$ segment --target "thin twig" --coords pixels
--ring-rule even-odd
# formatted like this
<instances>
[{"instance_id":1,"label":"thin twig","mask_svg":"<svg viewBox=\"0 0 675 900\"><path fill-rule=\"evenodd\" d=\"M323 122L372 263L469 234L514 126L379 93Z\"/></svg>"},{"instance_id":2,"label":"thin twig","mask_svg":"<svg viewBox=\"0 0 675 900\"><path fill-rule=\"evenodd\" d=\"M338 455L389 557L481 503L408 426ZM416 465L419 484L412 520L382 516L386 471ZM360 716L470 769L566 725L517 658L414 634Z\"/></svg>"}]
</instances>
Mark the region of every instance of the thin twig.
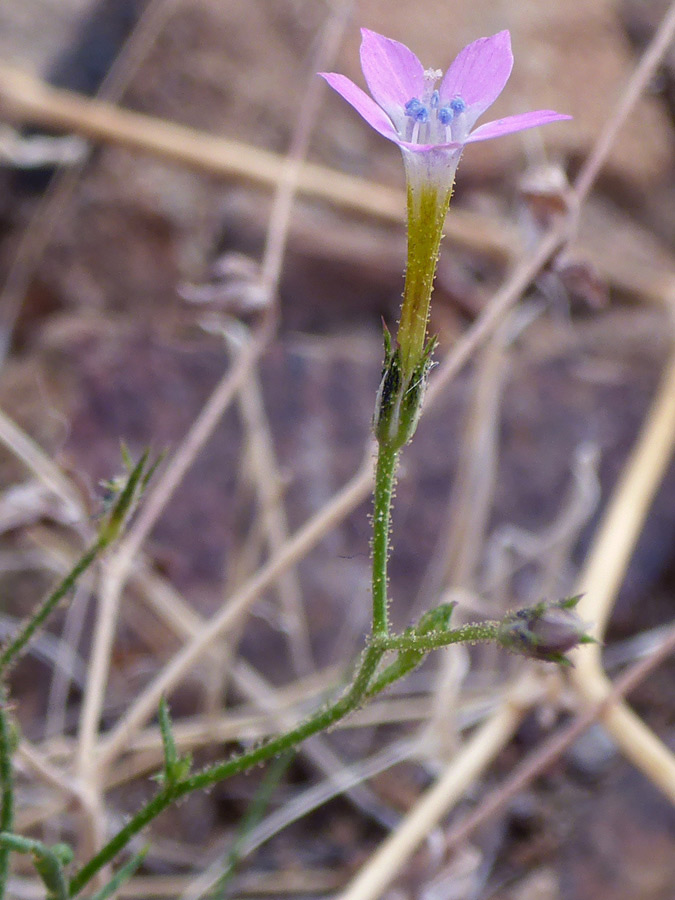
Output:
<instances>
[{"instance_id":1,"label":"thin twig","mask_svg":"<svg viewBox=\"0 0 675 900\"><path fill-rule=\"evenodd\" d=\"M265 564L248 583L238 590L194 638L184 645L136 699L110 732L102 739L97 753L99 766L104 767L122 751L129 737L153 715L161 696L170 693L186 672L198 662L206 648L238 620L244 610L272 584L279 575L302 558L330 530L367 496L371 482L371 463L369 454L365 464L356 476L304 526L292 536L282 550Z\"/></svg>"},{"instance_id":2,"label":"thin twig","mask_svg":"<svg viewBox=\"0 0 675 900\"><path fill-rule=\"evenodd\" d=\"M271 338L274 326L272 318L268 316L259 330L216 387L182 443L162 473L153 489L149 491L143 506L133 526L108 561L102 583L87 686L80 723L80 751L78 757L80 774L90 782L101 761L94 751L108 670L121 592L132 564L146 538L191 464L213 431L247 375L252 362L261 354Z\"/></svg>"},{"instance_id":3,"label":"thin twig","mask_svg":"<svg viewBox=\"0 0 675 900\"><path fill-rule=\"evenodd\" d=\"M468 739L441 776L421 798L396 830L378 848L338 900L373 900L382 896L383 891L397 875L410 855L441 818L475 781L494 758L495 747L502 747L510 740L525 714L541 698L542 689L529 674L522 679L507 693L507 698L497 711Z\"/></svg>"},{"instance_id":4,"label":"thin twig","mask_svg":"<svg viewBox=\"0 0 675 900\"><path fill-rule=\"evenodd\" d=\"M20 240L0 295L0 365L10 346L14 327L25 295L41 258L50 241L55 229L64 218L68 203L79 182L88 160L89 156L67 169L62 169L56 172ZM99 99L114 103L120 100L172 11L180 0L150 0L105 77L98 92Z\"/></svg>"},{"instance_id":5,"label":"thin twig","mask_svg":"<svg viewBox=\"0 0 675 900\"><path fill-rule=\"evenodd\" d=\"M595 636L602 641L608 618L649 509L675 451L675 353L668 362L657 395L644 423L640 437L628 461L598 530L586 564L578 580L578 592L584 594L578 610L587 621L594 623ZM615 704L608 711L604 723L625 754L669 796L675 801L675 754L624 704ZM609 694L611 687L602 667L600 645L588 646L588 652L578 653L572 677L575 685L585 700L596 703Z\"/></svg>"},{"instance_id":6,"label":"thin twig","mask_svg":"<svg viewBox=\"0 0 675 900\"><path fill-rule=\"evenodd\" d=\"M268 419L266 415L259 374L253 369L241 389L239 406L242 419L247 428L250 453L248 461L253 469L262 529L264 529L270 554L276 555L289 538L289 528L282 499L283 489ZM307 674L313 667L310 635L304 608L301 585L296 573L291 569L278 579L277 590L281 611L280 616L282 629L287 639L293 666L297 675Z\"/></svg>"},{"instance_id":7,"label":"thin twig","mask_svg":"<svg viewBox=\"0 0 675 900\"><path fill-rule=\"evenodd\" d=\"M440 370L430 387L430 400L444 388L474 349L469 343L480 343L482 329L491 333L506 311L565 239L569 240L574 233L574 223L564 221L543 236L531 258L520 265L503 288L496 294L487 310L475 324L471 335L464 338L441 366ZM607 126L577 177L578 196L577 210L588 195L611 145L618 135L618 128L613 128L610 123L616 118L624 120L645 88L645 67L638 66L632 76L628 88L630 103L626 104L620 101L615 112L609 117ZM379 895L381 887L389 883L388 874L380 868L379 850L353 882L353 890L347 892L340 900L370 900ZM414 834L417 827L426 828L426 818L417 805L395 834L391 836L386 846L394 846L398 849L387 858L388 871L398 871L418 840L397 839L400 834ZM508 707L502 706L482 729L493 739L483 755L483 768L495 757L510 737L508 730L501 732L495 727L494 737L490 731L491 722L498 723ZM634 734L639 730L643 732L644 744L660 743L637 718L620 714L621 719L632 721ZM649 70L654 71L667 48L668 42L659 41L659 54L650 55ZM659 30L670 34L675 7L674 2ZM603 568L603 561L597 554L589 558L588 566ZM443 778L451 782L456 768L453 763ZM449 801L444 802L446 812L457 797L450 790ZM441 781L433 787L438 787L439 795L444 795ZM580 660L590 648L579 654ZM474 777L483 769L478 767ZM572 209L576 206L573 196Z\"/></svg>"},{"instance_id":8,"label":"thin twig","mask_svg":"<svg viewBox=\"0 0 675 900\"><path fill-rule=\"evenodd\" d=\"M675 651L675 626L654 652L636 663L622 675L599 702L594 703L527 757L498 788L483 801L476 811L454 826L445 837L445 848L452 849L462 843L479 827L496 816L512 798L524 789L549 768L598 719L606 721L612 710L621 706L620 701L640 684Z\"/></svg>"},{"instance_id":9,"label":"thin twig","mask_svg":"<svg viewBox=\"0 0 675 900\"><path fill-rule=\"evenodd\" d=\"M120 596L133 561L176 488L260 357L273 335L276 321L274 310L270 305L259 330L238 354L230 372L223 377L160 478L154 490L148 496L135 524L111 561L103 583L100 602L101 611L97 621L88 688L81 717L79 767L84 777L92 782L101 759L94 749L112 647L114 624L117 618ZM279 278L287 236L289 219L300 171L301 161L306 152L310 134L313 102L308 104L308 111L301 115L275 199L262 273L263 287L272 295ZM329 21L319 53L331 53L338 44L345 19L336 13ZM318 96L313 81L310 90L313 98Z\"/></svg>"},{"instance_id":10,"label":"thin twig","mask_svg":"<svg viewBox=\"0 0 675 900\"><path fill-rule=\"evenodd\" d=\"M622 128L627 121L634 107L649 85L662 61L675 35L675 2L670 5L651 42L643 52L638 64L621 94L616 106L603 128L575 181L573 195L577 211L581 211L581 206L588 196Z\"/></svg>"},{"instance_id":11,"label":"thin twig","mask_svg":"<svg viewBox=\"0 0 675 900\"><path fill-rule=\"evenodd\" d=\"M286 177L286 158L254 146L119 108L115 105L81 97L70 92L53 88L35 78L6 65L0 65L0 113L14 121L44 126L154 154L165 159L221 177L230 177L276 188ZM297 188L301 194L324 200L341 207L397 223L403 222L405 211L405 192L311 163L303 163ZM511 258L518 238L508 223L497 223L485 216L462 210L449 217L445 230L448 239L465 247L488 250L503 259Z\"/></svg>"}]
</instances>

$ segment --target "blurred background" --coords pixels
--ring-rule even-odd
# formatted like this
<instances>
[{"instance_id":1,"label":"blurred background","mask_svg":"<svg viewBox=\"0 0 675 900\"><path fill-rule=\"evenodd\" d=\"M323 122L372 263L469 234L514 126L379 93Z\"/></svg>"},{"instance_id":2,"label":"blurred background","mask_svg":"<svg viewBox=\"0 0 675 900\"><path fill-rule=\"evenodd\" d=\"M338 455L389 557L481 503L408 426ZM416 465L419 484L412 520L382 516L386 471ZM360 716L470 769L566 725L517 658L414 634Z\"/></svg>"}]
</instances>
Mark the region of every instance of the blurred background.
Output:
<instances>
[{"instance_id":1,"label":"blurred background","mask_svg":"<svg viewBox=\"0 0 675 900\"><path fill-rule=\"evenodd\" d=\"M573 121L467 148L460 166L436 283L432 321L444 357L470 328L517 263L566 214L572 184L669 6L664 0L455 0L328 2L320 0L8 0L0 8L0 425L1 634L11 631L84 544L99 507L100 483L120 471L120 440L137 456L147 445L173 455L216 386L257 339L261 349L152 530L117 613L108 674L100 698L100 730L109 730L186 639L176 609L208 621L358 470L364 458L381 361L381 320L396 324L405 253L403 174L399 153L313 75L317 68L343 72L361 84L358 28L365 26L407 43L427 66L445 69L464 44L507 27L512 32L515 72L488 118L544 107L571 114ZM459 622L570 593L602 510L639 430L670 348L675 282L675 50L672 46L608 153L572 243L543 270L491 339L436 399L404 459L394 518L392 617L400 629L443 599L460 600ZM445 849L445 832L577 707L558 682L549 699L534 704L509 744L405 865L386 898L544 900L672 900L675 877L675 814L658 790L623 758L600 726L594 726L552 768L452 853ZM489 648L441 652L387 697L297 757L278 778L266 815L281 811L282 831L238 863L221 896L335 896L449 761L466 734L492 713L522 662ZM369 508L364 496L242 615L212 661L189 672L170 696L181 738L203 764L306 714L347 671L369 624ZM11 676L15 713L27 741L54 766L73 772L102 581L85 582ZM124 896L189 897L195 874L226 869L234 835L266 777L260 771L187 801L155 823L143 875ZM675 476L671 471L660 489L614 609L604 659L611 676L649 650L672 618L675 571ZM152 792L146 776L157 767L157 733L148 727L115 757L99 786L107 805L100 827L108 832ZM81 815L22 758L19 824L36 836L86 846ZM652 675L631 697L635 708L667 743L675 737L671 662ZM339 770L352 771L370 759L374 777L298 817L282 811ZM307 155L287 225L272 212L292 147ZM18 868L14 895L38 896L28 870ZM101 101L140 115L129 121ZM161 130L164 121L193 131Z\"/></svg>"}]
</instances>

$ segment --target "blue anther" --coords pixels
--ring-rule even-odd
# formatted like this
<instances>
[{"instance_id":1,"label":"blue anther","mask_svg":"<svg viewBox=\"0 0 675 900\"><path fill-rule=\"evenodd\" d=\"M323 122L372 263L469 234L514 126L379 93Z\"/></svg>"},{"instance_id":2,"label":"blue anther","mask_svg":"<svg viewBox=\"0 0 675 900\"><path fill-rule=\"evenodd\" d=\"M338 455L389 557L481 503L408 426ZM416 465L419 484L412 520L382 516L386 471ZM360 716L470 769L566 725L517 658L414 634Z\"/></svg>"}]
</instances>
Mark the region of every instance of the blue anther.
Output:
<instances>
[{"instance_id":1,"label":"blue anther","mask_svg":"<svg viewBox=\"0 0 675 900\"><path fill-rule=\"evenodd\" d=\"M440 99L439 90L434 90L431 95L430 100L430 107L435 110L439 105Z\"/></svg>"},{"instance_id":2,"label":"blue anther","mask_svg":"<svg viewBox=\"0 0 675 900\"><path fill-rule=\"evenodd\" d=\"M465 111L467 107L465 101L459 96L452 99L449 104L451 108L455 114L459 114Z\"/></svg>"},{"instance_id":3,"label":"blue anther","mask_svg":"<svg viewBox=\"0 0 675 900\"><path fill-rule=\"evenodd\" d=\"M445 126L449 125L452 121L454 117L454 112L450 105L447 105L438 110L438 119L441 124Z\"/></svg>"},{"instance_id":4,"label":"blue anther","mask_svg":"<svg viewBox=\"0 0 675 900\"><path fill-rule=\"evenodd\" d=\"M426 106L416 98L413 98L405 104L405 114L420 123L426 123L429 118L429 112Z\"/></svg>"}]
</instances>

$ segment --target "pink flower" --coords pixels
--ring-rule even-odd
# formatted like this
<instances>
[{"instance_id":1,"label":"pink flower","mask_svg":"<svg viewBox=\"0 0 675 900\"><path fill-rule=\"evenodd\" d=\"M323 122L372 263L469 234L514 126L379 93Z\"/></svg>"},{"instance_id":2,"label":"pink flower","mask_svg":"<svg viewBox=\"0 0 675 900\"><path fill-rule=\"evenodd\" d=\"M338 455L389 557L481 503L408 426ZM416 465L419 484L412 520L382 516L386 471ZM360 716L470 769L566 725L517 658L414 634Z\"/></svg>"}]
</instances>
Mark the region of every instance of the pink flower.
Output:
<instances>
[{"instance_id":1,"label":"pink flower","mask_svg":"<svg viewBox=\"0 0 675 900\"><path fill-rule=\"evenodd\" d=\"M446 72L424 69L416 55L403 44L362 28L361 61L363 73L372 97L343 75L335 73L318 73L378 132L401 148L406 173L407 191L408 249L404 292L395 347L385 338L385 363L374 422L379 444L398 450L411 438L416 427L435 340L427 343L426 334L431 295L446 213L451 197L456 169L465 145L571 117L546 109L502 118L474 128L477 121L500 95L511 73L513 59L508 30L474 42L463 49Z\"/></svg>"},{"instance_id":2,"label":"pink flower","mask_svg":"<svg viewBox=\"0 0 675 900\"><path fill-rule=\"evenodd\" d=\"M488 122L474 129L475 123L500 95L510 75L513 63L509 31L504 30L490 37L476 40L461 51L445 74L437 70L425 70L416 55L403 44L366 29L362 29L361 66L372 97L343 75L334 73L319 73L378 132L399 146L404 152L431 156L440 162L453 163L452 174L464 146L469 143L486 140L571 117L548 110L533 111Z\"/></svg>"}]
</instances>

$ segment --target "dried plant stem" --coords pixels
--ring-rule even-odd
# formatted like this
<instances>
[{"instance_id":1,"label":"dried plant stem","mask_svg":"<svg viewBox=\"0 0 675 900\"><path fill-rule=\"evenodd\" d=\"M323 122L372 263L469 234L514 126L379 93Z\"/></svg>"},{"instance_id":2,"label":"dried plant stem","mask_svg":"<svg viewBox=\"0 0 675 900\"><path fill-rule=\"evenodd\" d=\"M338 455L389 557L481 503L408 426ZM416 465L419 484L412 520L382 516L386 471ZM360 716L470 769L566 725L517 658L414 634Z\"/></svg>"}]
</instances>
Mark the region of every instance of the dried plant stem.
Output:
<instances>
[{"instance_id":1,"label":"dried plant stem","mask_svg":"<svg viewBox=\"0 0 675 900\"><path fill-rule=\"evenodd\" d=\"M199 632L181 648L132 704L115 726L100 742L97 752L100 767L104 767L123 750L131 734L153 716L162 695L170 693L185 673L200 660L204 651L217 638L225 632L279 575L300 559L337 523L341 521L367 494L372 480L370 454L365 464L357 475L302 528L291 537L281 552L272 557L253 577L234 594L214 617L201 628Z\"/></svg>"},{"instance_id":2,"label":"dried plant stem","mask_svg":"<svg viewBox=\"0 0 675 900\"><path fill-rule=\"evenodd\" d=\"M78 783L67 775L62 769L50 761L43 752L23 736L17 748L17 757L25 768L29 769L45 783L66 797L75 797L80 803L82 799Z\"/></svg>"},{"instance_id":3,"label":"dried plant stem","mask_svg":"<svg viewBox=\"0 0 675 900\"><path fill-rule=\"evenodd\" d=\"M210 436L228 406L235 397L253 362L263 351L272 335L272 320L267 318L266 323L236 359L231 369L222 378L153 489L149 493L137 520L108 562L102 583L94 640L80 725L80 746L78 756L78 768L85 781L92 783L101 762L95 750L98 727L103 701L121 592L129 571L143 543L197 454Z\"/></svg>"},{"instance_id":4,"label":"dried plant stem","mask_svg":"<svg viewBox=\"0 0 675 900\"><path fill-rule=\"evenodd\" d=\"M533 678L528 675L509 691L506 699L499 709L464 745L438 780L420 799L398 828L379 847L343 893L339 895L338 900L372 900L382 896L383 891L396 877L404 863L453 804L461 797L494 757L495 748L500 748L510 740L526 712L541 697L541 689Z\"/></svg>"},{"instance_id":5,"label":"dried plant stem","mask_svg":"<svg viewBox=\"0 0 675 900\"><path fill-rule=\"evenodd\" d=\"M675 36L675 2L672 2L654 35L653 39L642 54L640 61L622 92L615 108L605 124L574 184L574 199L578 211L588 195L622 128L628 119L633 108L649 85Z\"/></svg>"},{"instance_id":6,"label":"dried plant stem","mask_svg":"<svg viewBox=\"0 0 675 900\"><path fill-rule=\"evenodd\" d=\"M405 634L379 638L375 635L365 649L355 676L346 692L334 703L321 709L298 726L255 748L179 781L169 783L151 800L142 807L132 818L74 877L70 886L71 897L77 893L128 844L132 837L137 834L166 808L191 792L203 789L245 771L282 753L316 734L329 728L359 706L368 693L374 675L383 656L391 649L419 651L458 642L492 640L495 636L495 628L482 622L473 626L465 625L458 629L430 633L423 636ZM381 691L394 679L382 680L378 682ZM398 677L406 673L409 669L399 671Z\"/></svg>"},{"instance_id":7,"label":"dried plant stem","mask_svg":"<svg viewBox=\"0 0 675 900\"><path fill-rule=\"evenodd\" d=\"M578 591L585 594L579 606L579 613L594 625L596 638L602 640L609 615L654 496L672 458L675 447L675 353L667 364L661 384L638 441L628 461L598 530L587 561L578 581ZM675 756L624 703L612 705L604 715L603 722L625 754L669 796L675 801ZM572 675L574 683L582 696L589 702L597 703L609 694L612 686L603 671L600 645L594 645L577 654Z\"/></svg>"},{"instance_id":8,"label":"dried plant stem","mask_svg":"<svg viewBox=\"0 0 675 900\"><path fill-rule=\"evenodd\" d=\"M268 420L266 415L262 390L258 373L252 370L250 376L243 384L240 393L239 409L248 432L250 463L253 469L260 516L270 554L278 553L289 537L289 530L282 499L283 489ZM299 675L306 674L314 668L309 630L304 608L301 585L295 571L290 569L278 579L277 590L281 611L281 627L287 639L295 672Z\"/></svg>"},{"instance_id":9,"label":"dried plant stem","mask_svg":"<svg viewBox=\"0 0 675 900\"><path fill-rule=\"evenodd\" d=\"M66 507L66 513L75 523L85 518L82 506L82 500L73 484L37 443L0 409L0 442L34 474Z\"/></svg>"},{"instance_id":10,"label":"dried plant stem","mask_svg":"<svg viewBox=\"0 0 675 900\"><path fill-rule=\"evenodd\" d=\"M46 83L6 65L0 65L0 112L13 121L45 126L145 152L216 175L239 178L253 183L276 187L288 177L286 158L260 148L141 114L124 110L114 105L50 87ZM321 166L304 162L299 170L298 193L328 201L336 205L397 223L404 220L405 192ZM518 243L515 231L507 225L468 211L457 211L446 223L446 236L463 246L486 249L503 259L511 258Z\"/></svg>"},{"instance_id":11,"label":"dried plant stem","mask_svg":"<svg viewBox=\"0 0 675 900\"><path fill-rule=\"evenodd\" d=\"M497 329L507 313L513 308L522 296L524 292L565 242L568 236L568 229L566 223L562 222L544 235L529 256L522 259L514 268L508 278L492 297L489 303L463 336L456 341L452 349L442 361L430 379L423 409L423 413L442 395L452 380L467 363L475 352Z\"/></svg>"},{"instance_id":12,"label":"dried plant stem","mask_svg":"<svg viewBox=\"0 0 675 900\"><path fill-rule=\"evenodd\" d=\"M29 223L21 237L0 295L0 361L9 348L16 319L38 263L56 228L63 219L70 199L76 189L89 157L66 169L61 169L55 174ZM103 81L98 92L98 99L113 103L120 99L179 0L150 0Z\"/></svg>"}]
</instances>

